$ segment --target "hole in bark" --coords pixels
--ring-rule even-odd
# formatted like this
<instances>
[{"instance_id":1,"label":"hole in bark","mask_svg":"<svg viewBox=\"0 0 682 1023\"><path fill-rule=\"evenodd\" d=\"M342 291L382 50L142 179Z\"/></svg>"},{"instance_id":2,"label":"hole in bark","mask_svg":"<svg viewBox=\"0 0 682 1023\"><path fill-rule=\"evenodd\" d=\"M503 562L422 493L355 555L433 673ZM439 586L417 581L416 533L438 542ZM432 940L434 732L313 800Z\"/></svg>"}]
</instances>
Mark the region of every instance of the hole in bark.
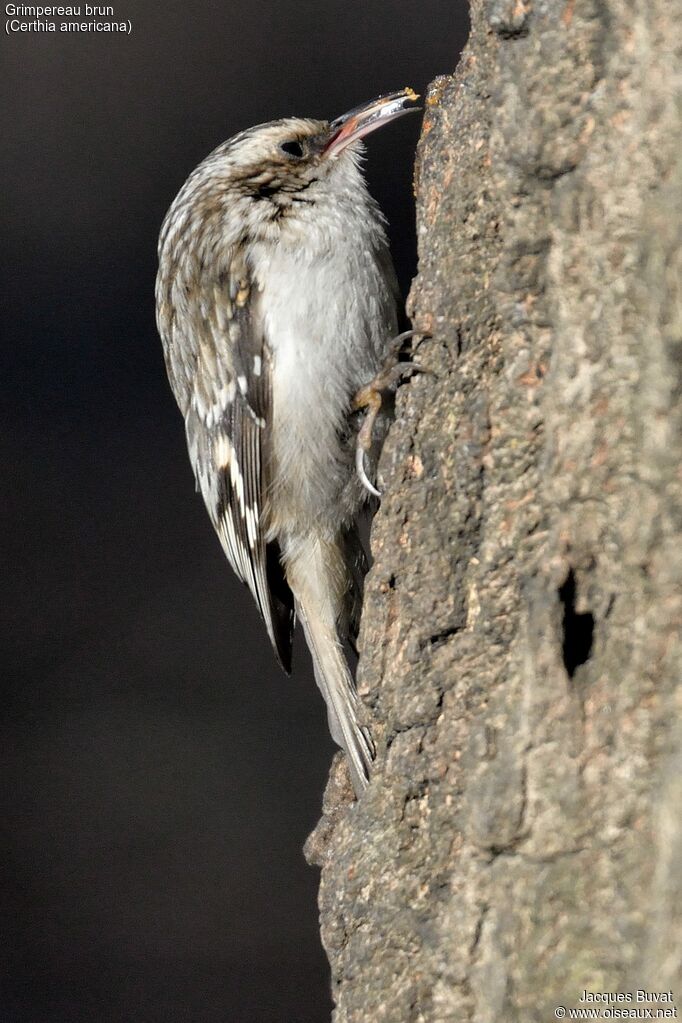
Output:
<instances>
[{"instance_id":1,"label":"hole in bark","mask_svg":"<svg viewBox=\"0 0 682 1023\"><path fill-rule=\"evenodd\" d=\"M578 667L589 659L592 650L594 631L594 616L590 613L577 613L575 609L576 585L573 569L571 569L564 583L558 591L559 598L564 607L562 655L564 664L569 677L573 678Z\"/></svg>"},{"instance_id":2,"label":"hole in bark","mask_svg":"<svg viewBox=\"0 0 682 1023\"><path fill-rule=\"evenodd\" d=\"M427 642L431 647L437 647L448 641L448 639L455 635L461 630L461 626L455 625L430 636Z\"/></svg>"}]
</instances>

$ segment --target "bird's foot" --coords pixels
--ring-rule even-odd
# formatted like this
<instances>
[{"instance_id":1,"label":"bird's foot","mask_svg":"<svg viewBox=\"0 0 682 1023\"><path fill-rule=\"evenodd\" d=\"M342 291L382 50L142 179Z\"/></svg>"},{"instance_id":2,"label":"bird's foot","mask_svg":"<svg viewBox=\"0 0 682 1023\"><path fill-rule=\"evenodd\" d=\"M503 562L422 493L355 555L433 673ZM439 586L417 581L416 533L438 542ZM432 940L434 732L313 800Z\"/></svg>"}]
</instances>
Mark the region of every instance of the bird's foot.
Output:
<instances>
[{"instance_id":1,"label":"bird's foot","mask_svg":"<svg viewBox=\"0 0 682 1023\"><path fill-rule=\"evenodd\" d=\"M398 335L390 344L387 356L379 372L371 381L357 392L353 400L353 410L366 409L366 415L357 436L356 449L356 471L363 486L371 495L380 498L382 493L370 482L365 469L365 456L371 449L375 423L382 406L384 394L395 389L402 380L416 373L429 372L411 362L399 361L405 342L415 336L427 336L421 331L409 330Z\"/></svg>"}]
</instances>

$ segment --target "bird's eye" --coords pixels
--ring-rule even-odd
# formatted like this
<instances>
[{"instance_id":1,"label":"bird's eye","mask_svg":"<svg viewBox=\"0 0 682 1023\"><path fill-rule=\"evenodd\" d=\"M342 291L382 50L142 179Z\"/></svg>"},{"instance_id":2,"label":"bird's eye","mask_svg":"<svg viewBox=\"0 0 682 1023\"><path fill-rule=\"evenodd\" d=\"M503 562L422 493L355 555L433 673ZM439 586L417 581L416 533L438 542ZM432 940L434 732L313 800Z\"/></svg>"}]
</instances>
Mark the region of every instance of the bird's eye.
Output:
<instances>
[{"instance_id":1,"label":"bird's eye","mask_svg":"<svg viewBox=\"0 0 682 1023\"><path fill-rule=\"evenodd\" d=\"M280 147L281 151L292 157L299 158L304 156L302 145L297 141L290 141L288 142L282 143Z\"/></svg>"}]
</instances>

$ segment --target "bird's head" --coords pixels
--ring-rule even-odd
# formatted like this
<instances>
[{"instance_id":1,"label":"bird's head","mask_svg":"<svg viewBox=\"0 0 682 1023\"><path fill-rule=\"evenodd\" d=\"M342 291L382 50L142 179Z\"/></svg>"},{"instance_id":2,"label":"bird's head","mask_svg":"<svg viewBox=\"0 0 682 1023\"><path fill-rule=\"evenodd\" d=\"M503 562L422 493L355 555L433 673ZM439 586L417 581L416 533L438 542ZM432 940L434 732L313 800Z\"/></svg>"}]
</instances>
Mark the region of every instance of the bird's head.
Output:
<instances>
[{"instance_id":1,"label":"bird's head","mask_svg":"<svg viewBox=\"0 0 682 1023\"><path fill-rule=\"evenodd\" d=\"M169 214L185 209L195 223L198 212L207 227L218 220L228 235L243 229L253 238L272 238L319 218L324 207L357 204L359 187L364 192L364 183L358 166L363 137L415 108L416 94L410 88L375 99L331 121L295 118L277 120L245 130L221 145L194 171L179 194Z\"/></svg>"}]
</instances>

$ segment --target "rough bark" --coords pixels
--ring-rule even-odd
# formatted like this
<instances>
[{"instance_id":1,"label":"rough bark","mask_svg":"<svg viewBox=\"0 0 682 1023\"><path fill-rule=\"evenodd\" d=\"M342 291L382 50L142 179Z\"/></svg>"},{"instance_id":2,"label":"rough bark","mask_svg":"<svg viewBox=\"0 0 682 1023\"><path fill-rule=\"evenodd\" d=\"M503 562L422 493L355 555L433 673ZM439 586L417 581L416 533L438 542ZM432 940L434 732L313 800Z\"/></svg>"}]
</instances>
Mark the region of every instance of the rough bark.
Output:
<instances>
[{"instance_id":1,"label":"rough bark","mask_svg":"<svg viewBox=\"0 0 682 1023\"><path fill-rule=\"evenodd\" d=\"M428 96L416 176L420 267L409 301L414 324L434 335L420 346L415 360L432 370L402 386L382 462L385 497L372 529L373 557L362 622L360 684L378 745L377 773L361 802L352 804L341 758L332 771L321 822L308 844L308 856L322 866L320 898L322 938L331 962L336 1022L550 1021L557 1005L573 1006L582 991L668 990L678 984L682 925L682 746L679 698L682 571L680 222L682 173L679 159L682 60L674 48L682 18L678 0L473 0L471 38L455 74L435 81Z\"/></svg>"}]
</instances>

